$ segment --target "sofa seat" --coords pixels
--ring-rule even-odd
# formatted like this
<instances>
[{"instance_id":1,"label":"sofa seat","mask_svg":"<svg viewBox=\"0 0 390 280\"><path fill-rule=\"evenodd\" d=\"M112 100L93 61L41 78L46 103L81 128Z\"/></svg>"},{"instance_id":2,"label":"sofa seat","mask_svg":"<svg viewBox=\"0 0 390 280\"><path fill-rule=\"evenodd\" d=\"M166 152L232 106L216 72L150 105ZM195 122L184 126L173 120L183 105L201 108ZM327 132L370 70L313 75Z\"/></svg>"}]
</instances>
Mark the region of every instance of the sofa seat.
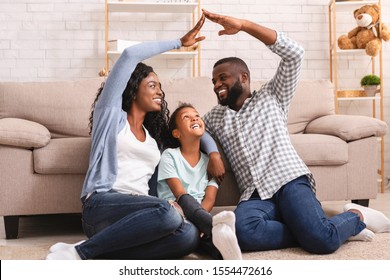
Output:
<instances>
[{"instance_id":1,"label":"sofa seat","mask_svg":"<svg viewBox=\"0 0 390 280\"><path fill-rule=\"evenodd\" d=\"M40 174L86 174L88 167L88 162L90 151L91 139L88 137L72 137L68 138L62 138L52 139L47 146L33 150L33 156L34 172Z\"/></svg>"},{"instance_id":2,"label":"sofa seat","mask_svg":"<svg viewBox=\"0 0 390 280\"><path fill-rule=\"evenodd\" d=\"M348 143L339 138L334 136L318 134L290 134L290 138L292 143L298 154L308 166L323 166L340 165L348 163Z\"/></svg>"}]
</instances>

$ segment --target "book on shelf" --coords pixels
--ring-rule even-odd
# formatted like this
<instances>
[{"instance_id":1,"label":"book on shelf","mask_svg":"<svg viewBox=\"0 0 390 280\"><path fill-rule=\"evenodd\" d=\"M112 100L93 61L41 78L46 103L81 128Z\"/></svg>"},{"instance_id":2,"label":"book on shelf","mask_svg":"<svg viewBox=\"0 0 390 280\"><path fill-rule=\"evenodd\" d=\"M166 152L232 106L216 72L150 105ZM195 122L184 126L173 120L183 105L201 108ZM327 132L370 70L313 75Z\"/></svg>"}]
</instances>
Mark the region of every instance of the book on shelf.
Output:
<instances>
[{"instance_id":1,"label":"book on shelf","mask_svg":"<svg viewBox=\"0 0 390 280\"><path fill-rule=\"evenodd\" d=\"M123 40L121 39L119 40L112 40L108 41L108 50L111 51L117 52L121 52L128 47L141 43L140 41ZM197 50L198 46L199 45L193 45L195 46L186 47L182 47L178 49L172 50L172 52L192 52Z\"/></svg>"},{"instance_id":2,"label":"book on shelf","mask_svg":"<svg viewBox=\"0 0 390 280\"><path fill-rule=\"evenodd\" d=\"M140 41L121 40L111 40L109 41L108 42L108 50L110 51L121 52L128 47L141 43Z\"/></svg>"},{"instance_id":3,"label":"book on shelf","mask_svg":"<svg viewBox=\"0 0 390 280\"><path fill-rule=\"evenodd\" d=\"M146 3L193 3L197 1L198 0L116 0L119 2L129 2Z\"/></svg>"}]
</instances>

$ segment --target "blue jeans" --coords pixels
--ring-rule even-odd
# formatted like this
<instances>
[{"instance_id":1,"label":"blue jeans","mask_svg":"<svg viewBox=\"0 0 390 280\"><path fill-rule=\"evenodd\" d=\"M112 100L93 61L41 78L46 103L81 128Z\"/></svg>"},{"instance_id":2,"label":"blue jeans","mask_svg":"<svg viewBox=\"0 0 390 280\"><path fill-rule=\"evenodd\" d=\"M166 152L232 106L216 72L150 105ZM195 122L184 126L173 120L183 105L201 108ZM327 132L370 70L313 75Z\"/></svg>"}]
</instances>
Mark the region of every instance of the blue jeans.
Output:
<instances>
[{"instance_id":1,"label":"blue jeans","mask_svg":"<svg viewBox=\"0 0 390 280\"><path fill-rule=\"evenodd\" d=\"M83 199L83 207L82 220L84 232L89 239L75 248L82 259L92 259L96 258L111 259L156 259L179 258L193 252L199 244L199 233L195 226L184 220L175 208L165 200L152 196L122 194L111 190L107 192L93 193L87 200Z\"/></svg>"},{"instance_id":2,"label":"blue jeans","mask_svg":"<svg viewBox=\"0 0 390 280\"><path fill-rule=\"evenodd\" d=\"M312 253L321 254L327 254L336 251L348 238L357 234L366 227L357 214L349 212L345 212L329 218L325 214L320 203L311 189L310 184L306 176L302 176L284 185L272 198L266 200L262 200L254 194L249 200L240 202L235 211L236 217L236 232L240 247L244 251L258 251L269 250L300 246L305 250Z\"/></svg>"}]
</instances>

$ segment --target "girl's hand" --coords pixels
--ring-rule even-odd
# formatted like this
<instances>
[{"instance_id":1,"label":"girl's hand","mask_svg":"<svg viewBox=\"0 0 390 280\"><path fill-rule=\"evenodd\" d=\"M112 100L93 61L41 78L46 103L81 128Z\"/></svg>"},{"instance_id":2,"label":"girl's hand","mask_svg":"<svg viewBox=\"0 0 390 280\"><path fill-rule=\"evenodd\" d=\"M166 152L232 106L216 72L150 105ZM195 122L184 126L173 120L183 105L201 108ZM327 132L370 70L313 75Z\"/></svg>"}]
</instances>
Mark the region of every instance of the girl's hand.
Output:
<instances>
[{"instance_id":1,"label":"girl's hand","mask_svg":"<svg viewBox=\"0 0 390 280\"><path fill-rule=\"evenodd\" d=\"M211 13L203 9L202 8L203 13L207 19L211 20L212 21L221 25L224 29L219 31L218 34L221 35L232 35L237 33L242 30L243 22L243 20L227 16Z\"/></svg>"},{"instance_id":2,"label":"girl's hand","mask_svg":"<svg viewBox=\"0 0 390 280\"><path fill-rule=\"evenodd\" d=\"M218 189L215 186L211 185L209 186L207 186L205 190L205 194L203 199L201 203L202 208L206 210L207 212L211 212L214 206L217 194Z\"/></svg>"},{"instance_id":3,"label":"girl's hand","mask_svg":"<svg viewBox=\"0 0 390 280\"><path fill-rule=\"evenodd\" d=\"M205 21L205 16L203 13L200 19L194 27L186 34L180 39L182 44L182 46L187 47L191 46L205 39L205 36L201 36L197 37L197 36L201 29Z\"/></svg>"}]
</instances>

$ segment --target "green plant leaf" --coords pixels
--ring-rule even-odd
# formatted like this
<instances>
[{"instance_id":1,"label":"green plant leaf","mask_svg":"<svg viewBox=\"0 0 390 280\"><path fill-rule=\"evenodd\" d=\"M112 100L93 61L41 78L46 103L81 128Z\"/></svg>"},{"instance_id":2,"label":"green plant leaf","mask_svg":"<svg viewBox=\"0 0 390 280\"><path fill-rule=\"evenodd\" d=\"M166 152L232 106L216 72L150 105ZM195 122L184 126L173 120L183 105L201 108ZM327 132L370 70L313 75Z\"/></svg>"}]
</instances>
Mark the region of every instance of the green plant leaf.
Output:
<instances>
[{"instance_id":1,"label":"green plant leaf","mask_svg":"<svg viewBox=\"0 0 390 280\"><path fill-rule=\"evenodd\" d=\"M371 74L363 77L360 82L361 86L372 85L380 85L380 83L381 81L379 76L372 74Z\"/></svg>"}]
</instances>

